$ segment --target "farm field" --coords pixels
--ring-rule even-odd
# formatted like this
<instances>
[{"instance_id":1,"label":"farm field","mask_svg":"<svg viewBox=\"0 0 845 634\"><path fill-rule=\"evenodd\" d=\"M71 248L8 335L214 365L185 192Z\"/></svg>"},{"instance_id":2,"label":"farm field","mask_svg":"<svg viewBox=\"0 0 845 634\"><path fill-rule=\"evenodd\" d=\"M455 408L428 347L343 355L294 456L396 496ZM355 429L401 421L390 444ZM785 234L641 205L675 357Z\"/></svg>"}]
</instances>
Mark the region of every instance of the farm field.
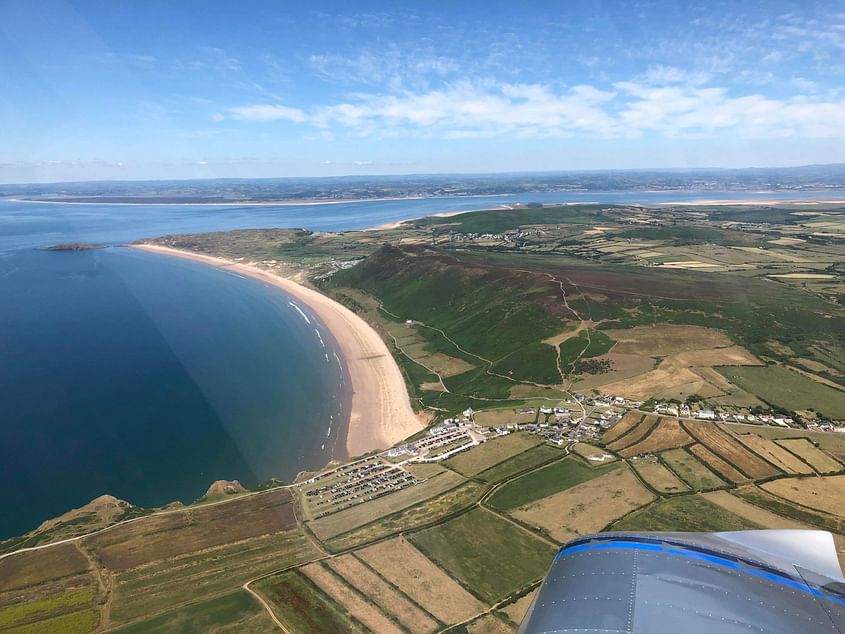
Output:
<instances>
[{"instance_id":1,"label":"farm field","mask_svg":"<svg viewBox=\"0 0 845 634\"><path fill-rule=\"evenodd\" d=\"M469 506L481 498L486 488L480 483L469 481L437 497L431 498L404 510L348 532L343 533L325 542L326 547L335 552L368 543L401 531L411 529L435 521Z\"/></svg>"},{"instance_id":2,"label":"farm field","mask_svg":"<svg viewBox=\"0 0 845 634\"><path fill-rule=\"evenodd\" d=\"M812 468L772 441L755 434L734 434L743 444L786 473L793 474L813 474Z\"/></svg>"},{"instance_id":3,"label":"farm field","mask_svg":"<svg viewBox=\"0 0 845 634\"><path fill-rule=\"evenodd\" d=\"M802 410L811 409L836 419L845 418L845 392L826 386L807 377L779 366L768 366L764 367L727 367L719 369L731 382L773 404L791 410Z\"/></svg>"},{"instance_id":4,"label":"farm field","mask_svg":"<svg viewBox=\"0 0 845 634\"><path fill-rule=\"evenodd\" d=\"M774 442L796 455L807 463L817 472L821 474L837 472L842 470L842 465L815 446L809 439L803 438L797 438L793 439L781 439Z\"/></svg>"},{"instance_id":5,"label":"farm field","mask_svg":"<svg viewBox=\"0 0 845 634\"><path fill-rule=\"evenodd\" d=\"M618 451L620 455L626 458L649 453L656 453L661 451L680 447L691 443L692 439L686 431L681 427L680 422L676 419L661 417L657 426L643 439Z\"/></svg>"},{"instance_id":6,"label":"farm field","mask_svg":"<svg viewBox=\"0 0 845 634\"><path fill-rule=\"evenodd\" d=\"M486 502L492 508L507 511L532 502L585 481L598 477L609 471L621 467L617 464L595 467L591 467L585 464L578 459L570 457L537 470L509 482L497 490Z\"/></svg>"},{"instance_id":7,"label":"farm field","mask_svg":"<svg viewBox=\"0 0 845 634\"><path fill-rule=\"evenodd\" d=\"M457 486L465 480L462 476L452 471L444 471L431 477L424 482L351 507L309 522L308 527L322 540L327 540L391 514L408 508L425 500L439 495Z\"/></svg>"},{"instance_id":8,"label":"farm field","mask_svg":"<svg viewBox=\"0 0 845 634\"><path fill-rule=\"evenodd\" d=\"M539 580L549 567L557 550L553 545L541 540L529 532L494 514L482 509L476 509L446 523L414 534L410 539L422 552L487 602L491 604L501 600L529 583Z\"/></svg>"},{"instance_id":9,"label":"farm field","mask_svg":"<svg viewBox=\"0 0 845 634\"><path fill-rule=\"evenodd\" d=\"M490 468L478 473L475 477L486 482L495 483L505 480L519 473L560 458L565 455L563 450L548 444L544 443L514 456Z\"/></svg>"},{"instance_id":10,"label":"farm field","mask_svg":"<svg viewBox=\"0 0 845 634\"><path fill-rule=\"evenodd\" d=\"M687 421L683 425L694 437L706 447L743 473L753 479L760 479L779 474L777 469L744 447L728 434L712 423Z\"/></svg>"},{"instance_id":11,"label":"farm field","mask_svg":"<svg viewBox=\"0 0 845 634\"><path fill-rule=\"evenodd\" d=\"M265 610L253 597L243 590L239 590L230 594L186 606L131 625L119 628L114 631L120 634L165 634L178 631L187 634L200 634L217 630L249 632L260 634L270 634L278 630Z\"/></svg>"},{"instance_id":12,"label":"farm field","mask_svg":"<svg viewBox=\"0 0 845 634\"><path fill-rule=\"evenodd\" d=\"M835 533L842 533L845 529L845 521L825 513L815 511L808 507L794 503L786 499L770 493L756 486L745 486L737 489L734 494L753 505L769 510L782 517L789 518L810 526Z\"/></svg>"},{"instance_id":13,"label":"farm field","mask_svg":"<svg viewBox=\"0 0 845 634\"><path fill-rule=\"evenodd\" d=\"M466 625L466 631L470 634L512 634L516 630L493 614L486 614Z\"/></svg>"},{"instance_id":14,"label":"farm field","mask_svg":"<svg viewBox=\"0 0 845 634\"><path fill-rule=\"evenodd\" d=\"M845 435L795 429L786 429L774 427L763 427L758 425L732 424L724 428L747 433L754 433L771 439L806 438L810 440L822 450L840 461L845 461Z\"/></svg>"},{"instance_id":15,"label":"farm field","mask_svg":"<svg viewBox=\"0 0 845 634\"><path fill-rule=\"evenodd\" d=\"M754 505L726 491L715 491L701 494L703 498L727 511L744 518L764 528L783 529L800 529L809 528L806 524L787 518L778 515L760 507Z\"/></svg>"},{"instance_id":16,"label":"farm field","mask_svg":"<svg viewBox=\"0 0 845 634\"><path fill-rule=\"evenodd\" d=\"M689 491L689 487L685 484L667 468L655 459L644 459L631 464L642 478L653 488L661 493L675 493Z\"/></svg>"},{"instance_id":17,"label":"farm field","mask_svg":"<svg viewBox=\"0 0 845 634\"><path fill-rule=\"evenodd\" d=\"M677 474L694 490L704 490L722 488L727 484L683 448L662 452L661 457L671 469Z\"/></svg>"},{"instance_id":18,"label":"farm field","mask_svg":"<svg viewBox=\"0 0 845 634\"><path fill-rule=\"evenodd\" d=\"M438 629L437 623L432 617L385 581L361 561L352 555L347 555L329 560L327 564L331 569L344 578L347 583L392 617L402 626L414 634L424 634Z\"/></svg>"},{"instance_id":19,"label":"farm field","mask_svg":"<svg viewBox=\"0 0 845 634\"><path fill-rule=\"evenodd\" d=\"M362 625L348 616L344 610L316 588L307 578L296 571L290 571L258 581L253 587L267 600L276 616L290 631L311 634L321 634L325 632L346 632L363 633L368 632Z\"/></svg>"},{"instance_id":20,"label":"farm field","mask_svg":"<svg viewBox=\"0 0 845 634\"><path fill-rule=\"evenodd\" d=\"M325 567L321 562L314 562L300 568L299 572L306 577L319 589L342 607L351 616L371 631L389 634L400 634L402 630L391 622L379 609L375 604L369 602L356 592L344 581Z\"/></svg>"},{"instance_id":21,"label":"farm field","mask_svg":"<svg viewBox=\"0 0 845 634\"><path fill-rule=\"evenodd\" d=\"M734 484L745 483L751 481L751 479L739 471L729 463L703 445L697 443L687 449L705 465L724 479Z\"/></svg>"},{"instance_id":22,"label":"farm field","mask_svg":"<svg viewBox=\"0 0 845 634\"><path fill-rule=\"evenodd\" d=\"M541 437L522 432L510 434L493 438L470 451L461 453L447 460L444 464L466 476L473 476L533 447L537 446L544 441Z\"/></svg>"},{"instance_id":23,"label":"farm field","mask_svg":"<svg viewBox=\"0 0 845 634\"><path fill-rule=\"evenodd\" d=\"M559 543L563 543L578 536L600 531L616 520L637 508L652 501L655 497L644 488L627 467L619 467L598 477L510 511L513 517L528 525L541 529Z\"/></svg>"},{"instance_id":24,"label":"farm field","mask_svg":"<svg viewBox=\"0 0 845 634\"><path fill-rule=\"evenodd\" d=\"M650 505L627 516L612 526L612 530L637 531L714 531L747 530L761 527L749 520L710 502L700 495L682 496L657 501Z\"/></svg>"},{"instance_id":25,"label":"farm field","mask_svg":"<svg viewBox=\"0 0 845 634\"><path fill-rule=\"evenodd\" d=\"M613 442L606 445L612 451L618 452L627 447L636 445L649 435L658 423L659 417L655 415L646 415L639 423L624 435Z\"/></svg>"},{"instance_id":26,"label":"farm field","mask_svg":"<svg viewBox=\"0 0 845 634\"><path fill-rule=\"evenodd\" d=\"M825 476L823 477L801 477L772 481L761 485L764 490L798 504L830 514L845 519L845 476Z\"/></svg>"},{"instance_id":27,"label":"farm field","mask_svg":"<svg viewBox=\"0 0 845 634\"><path fill-rule=\"evenodd\" d=\"M105 567L115 572L209 548L296 527L291 494L285 489L275 489L262 494L235 499L222 504L186 508L182 511L152 516L143 521L126 524L83 540L86 547L92 550Z\"/></svg>"},{"instance_id":28,"label":"farm field","mask_svg":"<svg viewBox=\"0 0 845 634\"><path fill-rule=\"evenodd\" d=\"M606 445L613 443L636 427L645 415L635 411L630 411L625 413L620 421L615 424L612 428L604 433L602 437L602 441Z\"/></svg>"},{"instance_id":29,"label":"farm field","mask_svg":"<svg viewBox=\"0 0 845 634\"><path fill-rule=\"evenodd\" d=\"M462 587L406 540L400 537L365 548L356 555L416 603L443 623L454 624L469 619L485 610L485 606Z\"/></svg>"},{"instance_id":30,"label":"farm field","mask_svg":"<svg viewBox=\"0 0 845 634\"><path fill-rule=\"evenodd\" d=\"M290 531L260 537L195 552L126 570L114 576L113 602L110 612L111 619L118 623L128 623L147 615L169 610L207 596L223 593L236 588L249 579L317 557L319 553L299 530Z\"/></svg>"},{"instance_id":31,"label":"farm field","mask_svg":"<svg viewBox=\"0 0 845 634\"><path fill-rule=\"evenodd\" d=\"M536 590L532 590L514 602L509 604L500 610L505 613L510 621L515 624L520 624L522 619L530 606L536 594Z\"/></svg>"}]
</instances>

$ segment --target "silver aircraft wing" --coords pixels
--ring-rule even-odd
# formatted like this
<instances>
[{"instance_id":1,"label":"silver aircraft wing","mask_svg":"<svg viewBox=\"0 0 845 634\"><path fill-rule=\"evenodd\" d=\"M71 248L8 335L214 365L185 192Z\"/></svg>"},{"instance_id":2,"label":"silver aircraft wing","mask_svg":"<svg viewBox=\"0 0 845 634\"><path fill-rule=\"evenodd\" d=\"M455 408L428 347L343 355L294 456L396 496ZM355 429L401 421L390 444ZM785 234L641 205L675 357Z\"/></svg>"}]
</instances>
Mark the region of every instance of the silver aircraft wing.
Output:
<instances>
[{"instance_id":1,"label":"silver aircraft wing","mask_svg":"<svg viewBox=\"0 0 845 634\"><path fill-rule=\"evenodd\" d=\"M758 530L708 533L601 533L572 541L561 548L522 623L519 634L575 632L649 634L776 633L845 634L845 583L831 533L813 530Z\"/></svg>"}]
</instances>

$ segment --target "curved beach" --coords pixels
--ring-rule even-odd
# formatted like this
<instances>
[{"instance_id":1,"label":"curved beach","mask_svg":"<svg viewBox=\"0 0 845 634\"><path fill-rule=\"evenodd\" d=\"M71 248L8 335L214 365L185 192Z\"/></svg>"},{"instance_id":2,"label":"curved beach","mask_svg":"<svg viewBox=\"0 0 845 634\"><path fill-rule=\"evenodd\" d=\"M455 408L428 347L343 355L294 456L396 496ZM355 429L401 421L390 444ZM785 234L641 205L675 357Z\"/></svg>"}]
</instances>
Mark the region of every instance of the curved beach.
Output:
<instances>
[{"instance_id":1,"label":"curved beach","mask_svg":"<svg viewBox=\"0 0 845 634\"><path fill-rule=\"evenodd\" d=\"M423 425L412 410L405 383L400 370L383 340L364 320L347 308L315 290L256 267L221 258L156 245L136 244L131 247L149 252L179 257L236 272L271 284L305 304L323 323L337 342L352 384L351 407L347 427L346 450L350 457L391 446L422 429Z\"/></svg>"}]
</instances>

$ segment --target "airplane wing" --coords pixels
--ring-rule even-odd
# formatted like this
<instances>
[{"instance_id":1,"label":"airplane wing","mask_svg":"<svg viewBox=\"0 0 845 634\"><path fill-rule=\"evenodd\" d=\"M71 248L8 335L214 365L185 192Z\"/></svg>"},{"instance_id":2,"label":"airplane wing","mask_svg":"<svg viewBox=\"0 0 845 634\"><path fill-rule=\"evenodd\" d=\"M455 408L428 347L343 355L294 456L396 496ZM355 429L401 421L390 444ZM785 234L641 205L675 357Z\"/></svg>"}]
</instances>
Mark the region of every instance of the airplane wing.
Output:
<instances>
[{"instance_id":1,"label":"airplane wing","mask_svg":"<svg viewBox=\"0 0 845 634\"><path fill-rule=\"evenodd\" d=\"M520 634L575 632L649 634L773 633L845 634L845 584L831 533L812 530L759 530L709 533L602 533L571 541L560 550L521 625Z\"/></svg>"}]
</instances>

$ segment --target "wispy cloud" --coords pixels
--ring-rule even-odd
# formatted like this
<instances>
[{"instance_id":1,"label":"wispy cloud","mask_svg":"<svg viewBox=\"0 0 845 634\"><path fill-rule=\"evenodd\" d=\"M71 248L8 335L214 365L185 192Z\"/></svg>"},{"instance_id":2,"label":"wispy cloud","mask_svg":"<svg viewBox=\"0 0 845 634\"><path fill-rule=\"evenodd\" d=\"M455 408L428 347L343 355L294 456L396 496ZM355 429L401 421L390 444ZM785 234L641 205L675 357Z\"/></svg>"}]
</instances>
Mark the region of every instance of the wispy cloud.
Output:
<instances>
[{"instance_id":1,"label":"wispy cloud","mask_svg":"<svg viewBox=\"0 0 845 634\"><path fill-rule=\"evenodd\" d=\"M550 85L502 83L490 80L475 82L464 81L421 92L405 91L395 94L357 94L352 100L303 109L277 104L257 104L235 107L229 111L235 118L261 122L281 120L323 129L346 130L359 135L395 135L423 133L453 139L515 135L523 137L573 136L628 137L657 133L666 137L712 135L732 128L745 137L801 135L818 138L832 138L845 134L845 102L800 95L777 99L754 93L735 95L727 87L702 84L703 79L680 82L684 75L670 68L661 68L631 81L617 82L607 87L580 85L557 92Z\"/></svg>"}]
</instances>

